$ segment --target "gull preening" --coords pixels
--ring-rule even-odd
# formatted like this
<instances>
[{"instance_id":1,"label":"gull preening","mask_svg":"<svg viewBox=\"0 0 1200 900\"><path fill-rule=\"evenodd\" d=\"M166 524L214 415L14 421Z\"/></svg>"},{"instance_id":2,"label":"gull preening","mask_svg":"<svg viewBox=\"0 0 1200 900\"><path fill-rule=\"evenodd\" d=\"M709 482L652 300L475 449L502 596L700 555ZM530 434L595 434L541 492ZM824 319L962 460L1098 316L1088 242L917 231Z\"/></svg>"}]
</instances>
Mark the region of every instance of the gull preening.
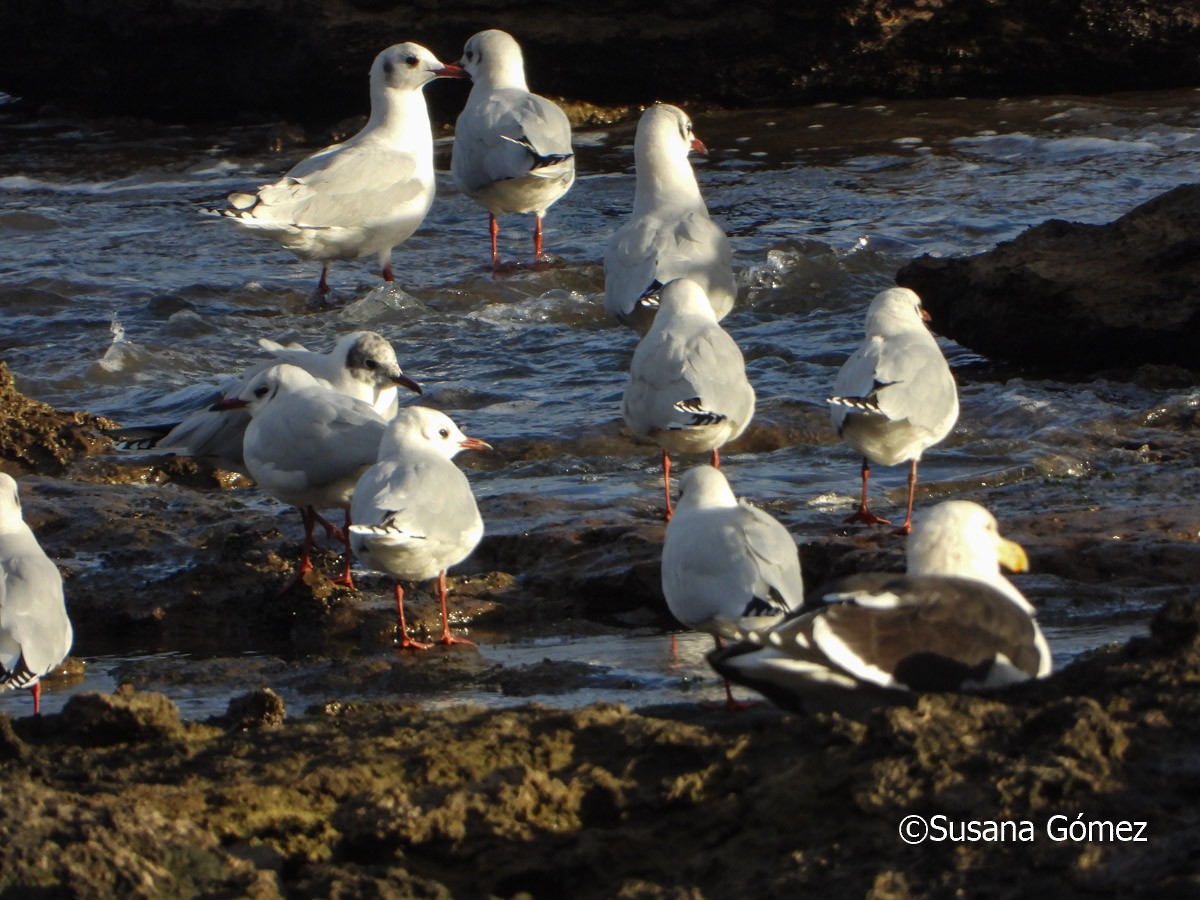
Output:
<instances>
[{"instance_id":1,"label":"gull preening","mask_svg":"<svg viewBox=\"0 0 1200 900\"><path fill-rule=\"evenodd\" d=\"M0 691L15 688L30 688L36 715L40 715L41 679L63 662L72 646L74 632L66 611L61 573L42 548L33 532L24 520L16 481L6 473L0 473Z\"/></svg>"},{"instance_id":2,"label":"gull preening","mask_svg":"<svg viewBox=\"0 0 1200 900\"><path fill-rule=\"evenodd\" d=\"M441 644L472 643L451 634L447 609L446 570L468 557L482 538L484 525L466 475L451 461L462 449L487 450L492 448L485 441L465 435L445 413L422 407L410 407L400 411L391 422L379 447L378 460L361 478L354 491L349 534L354 553L365 566L393 577L402 647L424 649L433 645L413 640L408 633L403 607L404 591L401 583L437 578L442 622Z\"/></svg>"},{"instance_id":3,"label":"gull preening","mask_svg":"<svg viewBox=\"0 0 1200 900\"><path fill-rule=\"evenodd\" d=\"M1018 573L1029 567L1022 547L1000 536L995 518L986 509L970 501L946 501L919 515L907 543L907 574L867 573L839 580L808 597L804 608L769 629L741 628L741 641L709 655L712 666L728 679L759 691L779 706L795 710L839 709L854 712L880 703L907 702L918 691L952 691L995 687L1050 674L1051 654L1028 601L1000 571L1001 564Z\"/></svg>"},{"instance_id":4,"label":"gull preening","mask_svg":"<svg viewBox=\"0 0 1200 900\"><path fill-rule=\"evenodd\" d=\"M498 267L498 216L507 213L533 213L535 217L534 246L535 260L542 256L542 221L547 209L567 192L576 178L569 120L561 108L551 101L528 90L521 48L509 33L488 29L469 38L459 64L474 82L465 106L456 122L450 171L459 189L489 212L492 265Z\"/></svg>"},{"instance_id":5,"label":"gull preening","mask_svg":"<svg viewBox=\"0 0 1200 900\"><path fill-rule=\"evenodd\" d=\"M688 471L681 480L679 500L667 528L662 558L662 587L670 613L688 628L711 633L719 650L724 637L738 636L741 629L760 629L775 623L787 613L800 608L804 599L800 562L796 544L784 526L766 512L735 496L723 472L705 465ZM726 679L727 705L735 704Z\"/></svg>"},{"instance_id":6,"label":"gull preening","mask_svg":"<svg viewBox=\"0 0 1200 900\"><path fill-rule=\"evenodd\" d=\"M272 356L227 381L209 402L177 423L117 429L109 432L122 449L149 451L159 455L187 456L219 469L248 474L243 455L244 436L251 414L244 408L211 409L214 403L225 397L237 397L255 377L272 366L285 363L304 369L322 385L371 405L383 418L390 419L398 407L400 386L416 394L422 394L422 388L402 371L391 343L374 331L355 331L341 337L327 354L311 351L296 342L286 345L264 338L257 343Z\"/></svg>"},{"instance_id":7,"label":"gull preening","mask_svg":"<svg viewBox=\"0 0 1200 900\"><path fill-rule=\"evenodd\" d=\"M911 530L918 464L924 451L946 438L958 419L959 405L955 381L939 346L926 324L927 316L916 293L906 288L893 288L876 295L867 311L865 340L840 369L829 404L833 426L844 441L862 455L860 508L846 521L891 524L869 511L867 497L870 462L889 466L910 461L906 516L901 532L906 534Z\"/></svg>"},{"instance_id":8,"label":"gull preening","mask_svg":"<svg viewBox=\"0 0 1200 900\"><path fill-rule=\"evenodd\" d=\"M379 52L370 70L371 111L367 124L354 136L304 159L276 183L262 186L254 193L230 194L231 208L219 211L243 229L274 240L303 259L323 262L319 291L327 294L329 262L375 255L385 281L393 281L391 258L393 248L409 238L424 220L435 197L432 132L422 87L438 77L465 77L459 66L442 64L429 50L415 43L401 43Z\"/></svg>"},{"instance_id":9,"label":"gull preening","mask_svg":"<svg viewBox=\"0 0 1200 900\"><path fill-rule=\"evenodd\" d=\"M719 467L719 448L741 435L752 419L756 395L747 377L743 355L734 340L719 325L714 310L700 286L687 278L669 282L661 291L660 308L650 328L639 343L633 355L621 412L634 436L649 438L661 446L666 516L671 519L670 453L711 453L711 466Z\"/></svg>"},{"instance_id":10,"label":"gull preening","mask_svg":"<svg viewBox=\"0 0 1200 900\"><path fill-rule=\"evenodd\" d=\"M244 459L248 472L265 493L299 509L306 532L299 566L279 592L284 593L313 568L310 557L314 526L320 521L332 535L337 531L319 516L319 509L340 508L347 513L341 536L345 544L343 574L333 582L353 589L349 532L351 497L359 477L375 462L387 423L369 404L321 385L310 373L296 366L279 363L258 374L234 397L227 398L216 405L222 409L246 408L252 417L244 436Z\"/></svg>"},{"instance_id":11,"label":"gull preening","mask_svg":"<svg viewBox=\"0 0 1200 900\"><path fill-rule=\"evenodd\" d=\"M640 116L635 139L635 190L632 217L611 236L604 258L606 310L619 321L645 333L655 312L661 287L676 278L687 277L701 286L719 321L732 309L737 291L730 244L722 229L711 220L688 157L689 150L707 153L704 144L693 134L691 121L681 109L665 104L654 104Z\"/></svg>"}]
</instances>

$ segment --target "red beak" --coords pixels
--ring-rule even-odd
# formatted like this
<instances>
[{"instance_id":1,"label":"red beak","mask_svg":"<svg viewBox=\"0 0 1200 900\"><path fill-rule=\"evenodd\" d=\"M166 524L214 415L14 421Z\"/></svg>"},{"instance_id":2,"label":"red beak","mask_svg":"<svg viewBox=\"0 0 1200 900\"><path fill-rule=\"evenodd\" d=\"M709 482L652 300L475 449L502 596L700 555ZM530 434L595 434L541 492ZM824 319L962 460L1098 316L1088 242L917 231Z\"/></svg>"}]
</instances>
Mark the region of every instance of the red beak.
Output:
<instances>
[{"instance_id":1,"label":"red beak","mask_svg":"<svg viewBox=\"0 0 1200 900\"><path fill-rule=\"evenodd\" d=\"M708 154L708 149L704 143L697 137L693 137L691 144L691 149L699 153L706 155Z\"/></svg>"},{"instance_id":2,"label":"red beak","mask_svg":"<svg viewBox=\"0 0 1200 900\"><path fill-rule=\"evenodd\" d=\"M449 64L444 64L442 68L433 70L432 71L435 77L444 77L465 79L470 77L464 68L456 64L451 63Z\"/></svg>"},{"instance_id":3,"label":"red beak","mask_svg":"<svg viewBox=\"0 0 1200 900\"><path fill-rule=\"evenodd\" d=\"M924 307L920 307L920 315L922 320L927 323L933 320L932 318L927 310Z\"/></svg>"},{"instance_id":4,"label":"red beak","mask_svg":"<svg viewBox=\"0 0 1200 900\"><path fill-rule=\"evenodd\" d=\"M210 407L210 411L223 411L244 408L249 405L247 401L234 397L236 398L223 398L215 403Z\"/></svg>"},{"instance_id":5,"label":"red beak","mask_svg":"<svg viewBox=\"0 0 1200 900\"><path fill-rule=\"evenodd\" d=\"M464 440L460 442L460 447L463 449L482 451L495 449L490 444L478 438L466 436Z\"/></svg>"}]
</instances>

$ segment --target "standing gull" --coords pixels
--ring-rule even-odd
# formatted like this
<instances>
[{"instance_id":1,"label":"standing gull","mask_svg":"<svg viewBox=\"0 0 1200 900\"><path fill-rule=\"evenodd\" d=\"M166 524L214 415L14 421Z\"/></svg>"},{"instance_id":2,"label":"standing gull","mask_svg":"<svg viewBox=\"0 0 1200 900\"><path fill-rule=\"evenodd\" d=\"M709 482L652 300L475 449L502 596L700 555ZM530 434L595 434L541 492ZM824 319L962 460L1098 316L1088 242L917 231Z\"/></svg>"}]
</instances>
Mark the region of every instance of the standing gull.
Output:
<instances>
[{"instance_id":1,"label":"standing gull","mask_svg":"<svg viewBox=\"0 0 1200 900\"><path fill-rule=\"evenodd\" d=\"M1049 674L1052 658L1029 603L1000 571L1001 564L1016 572L1028 569L1023 548L999 535L995 519L985 508L968 501L947 501L919 515L908 541L906 574L872 573L844 578L809 596L803 609L769 629L741 628L741 641L709 655L710 663L726 678L758 690L778 705L793 710L835 708L850 712L889 702L906 702L919 691L948 691L999 686Z\"/></svg>"},{"instance_id":2,"label":"standing gull","mask_svg":"<svg viewBox=\"0 0 1200 900\"><path fill-rule=\"evenodd\" d=\"M945 358L925 323L928 318L917 294L907 288L893 288L877 294L867 310L865 342L846 360L836 379L833 396L828 400L833 425L842 439L862 455L862 490L859 508L848 520L872 524L891 524L868 510L869 461L888 466L910 460L906 517L900 533L911 532L918 463L924 450L946 438L960 413L956 385Z\"/></svg>"},{"instance_id":3,"label":"standing gull","mask_svg":"<svg viewBox=\"0 0 1200 900\"><path fill-rule=\"evenodd\" d=\"M660 309L634 353L623 401L623 416L634 435L654 440L662 449L662 463L667 520L672 516L670 489L670 452L687 453L711 452L712 467L719 467L719 448L740 436L752 419L756 396L747 378L742 353L733 340L718 324L716 314L700 286L687 278L669 282L661 291Z\"/></svg>"},{"instance_id":4,"label":"standing gull","mask_svg":"<svg viewBox=\"0 0 1200 900\"><path fill-rule=\"evenodd\" d=\"M691 122L683 111L671 105L654 104L640 116L635 139L635 191L632 217L610 239L604 259L606 310L619 321L645 333L653 316L660 287L677 278L688 277L701 286L720 321L733 308L737 285L732 269L730 244L725 234L710 218L687 155L691 148L706 154L705 145L693 135Z\"/></svg>"},{"instance_id":5,"label":"standing gull","mask_svg":"<svg viewBox=\"0 0 1200 900\"><path fill-rule=\"evenodd\" d=\"M681 481L680 498L666 532L662 561L662 587L670 613L687 627L712 634L719 650L722 646L722 638L737 635L740 629L766 628L794 609L799 609L803 601L803 585L797 547L787 530L774 517L736 497L722 472L710 467L699 467L688 471ZM726 679L727 706L735 705Z\"/></svg>"},{"instance_id":6,"label":"standing gull","mask_svg":"<svg viewBox=\"0 0 1200 900\"><path fill-rule=\"evenodd\" d=\"M349 527L353 550L366 567L389 574L394 580L402 647L424 649L433 645L413 640L408 634L404 615L402 582L420 581L437 577L443 629L439 641L446 645L472 642L451 635L447 610L446 569L466 559L482 538L484 526L466 476L451 460L463 449L486 450L492 447L480 439L466 436L450 418L437 410L412 406L397 413L379 447L378 462L363 475L353 494L352 516L356 524Z\"/></svg>"},{"instance_id":7,"label":"standing gull","mask_svg":"<svg viewBox=\"0 0 1200 900\"><path fill-rule=\"evenodd\" d=\"M498 267L498 215L511 212L535 214L534 248L536 260L542 256L542 219L548 208L566 193L576 178L569 120L561 108L549 100L528 91L521 48L508 32L489 30L475 34L467 41L460 64L474 82L465 106L456 123L451 163L453 180L464 193L489 212L492 265Z\"/></svg>"},{"instance_id":8,"label":"standing gull","mask_svg":"<svg viewBox=\"0 0 1200 900\"><path fill-rule=\"evenodd\" d=\"M62 579L57 567L42 549L32 531L23 519L17 483L9 474L0 473L0 690L28 687L32 692L35 715L40 715L41 679L61 663L71 648L74 633L65 606Z\"/></svg>"},{"instance_id":9,"label":"standing gull","mask_svg":"<svg viewBox=\"0 0 1200 900\"><path fill-rule=\"evenodd\" d=\"M266 494L299 508L305 529L302 557L296 572L279 591L285 593L311 569L312 528L321 520L316 510L327 508L346 509L344 570L334 583L353 588L349 531L351 497L358 478L376 459L387 424L369 404L322 386L312 375L297 366L279 364L262 371L235 396L219 402L218 408L247 408L252 416L244 437L244 460L249 473Z\"/></svg>"},{"instance_id":10,"label":"standing gull","mask_svg":"<svg viewBox=\"0 0 1200 900\"><path fill-rule=\"evenodd\" d=\"M298 344L283 345L268 339L259 339L259 345L271 353L271 358L228 380L216 396L203 407L176 423L118 429L108 432L125 449L152 451L157 454L187 456L221 469L248 474L243 457L244 435L251 415L245 408L213 410L211 405L222 397L237 397L252 380L268 368L283 363L298 366L313 375L321 385L370 404L386 420L393 416L399 404L398 385L420 395L421 387L402 371L391 343L375 332L357 331L342 336L327 354L311 351Z\"/></svg>"},{"instance_id":11,"label":"standing gull","mask_svg":"<svg viewBox=\"0 0 1200 900\"><path fill-rule=\"evenodd\" d=\"M458 66L441 64L426 48L412 42L389 47L376 57L370 71L371 112L366 126L353 137L302 160L277 182L260 187L256 193L235 193L228 198L232 208L220 211L241 228L271 238L303 259L323 261L319 290L323 295L329 292L327 277L330 261L376 255L384 280L392 281L391 255L394 247L408 239L423 221L434 199L433 143L423 86L438 77L466 77Z\"/></svg>"}]
</instances>

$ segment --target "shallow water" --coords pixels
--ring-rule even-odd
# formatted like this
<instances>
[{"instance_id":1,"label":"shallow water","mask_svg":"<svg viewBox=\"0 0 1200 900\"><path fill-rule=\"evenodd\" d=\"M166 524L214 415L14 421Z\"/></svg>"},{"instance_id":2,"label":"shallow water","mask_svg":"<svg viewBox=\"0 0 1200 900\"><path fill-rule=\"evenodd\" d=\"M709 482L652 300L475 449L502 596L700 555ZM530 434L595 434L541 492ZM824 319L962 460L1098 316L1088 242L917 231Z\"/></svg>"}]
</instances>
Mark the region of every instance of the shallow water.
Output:
<instances>
[{"instance_id":1,"label":"shallow water","mask_svg":"<svg viewBox=\"0 0 1200 900\"><path fill-rule=\"evenodd\" d=\"M135 134L126 126L0 122L0 306L5 324L0 350L26 393L60 407L85 409L129 424L165 421L192 407L223 376L260 359L257 338L294 339L324 350L343 331L370 327L394 341L403 366L426 390L424 402L447 410L469 432L496 443L519 439L552 441L558 455L472 470L470 478L482 501L528 495L554 501L523 517L486 522L490 533L518 532L584 512L653 510L658 476L654 450L618 440L621 393L635 335L608 321L602 305L602 252L609 234L628 214L632 199L632 125L578 133L579 179L547 219L547 246L557 262L546 268L512 267L495 278L486 267L487 217L453 189L447 174L449 143L439 140L439 197L420 232L394 253L397 287L381 286L368 261L333 266L334 306L311 302L320 268L201 212L205 204L273 178L313 148L269 152L269 128L200 131L179 127ZM948 100L699 115L694 126L712 152L695 163L710 209L732 238L741 286L737 307L724 324L743 348L759 399L756 425L784 430L764 451L727 454L727 470L738 492L779 516L801 541L819 540L850 504L858 473L853 453L833 439L824 403L838 366L859 339L864 305L913 256L977 253L1048 218L1103 223L1193 176L1200 149L1200 91L1093 98L1057 97L992 101ZM1200 390L1147 388L1117 379L1068 384L1003 375L966 349L944 343L960 382L962 414L957 431L921 465L922 482L945 495L1044 481L1093 487L1098 476L1108 477L1106 505L1134 502L1119 486L1152 476L1147 449L1174 440L1173 415L1197 408ZM1043 611L1059 661L1142 628L1150 597L1134 594L1091 606L1049 601ZM570 651L591 654L640 683L643 696L689 690L688 677L715 684L702 665L682 676L643 661L638 638L609 638ZM511 216L501 223L504 258L529 260L532 221ZM538 644L485 647L484 655L514 666L550 649ZM905 472L877 467L874 480L895 504ZM999 516L1031 512L1034 501L1012 493L997 498ZM1035 599L1055 599L1055 584L1034 579L1025 590ZM116 662L96 658L87 676L101 686ZM0 710L18 699L0 695Z\"/></svg>"}]
</instances>

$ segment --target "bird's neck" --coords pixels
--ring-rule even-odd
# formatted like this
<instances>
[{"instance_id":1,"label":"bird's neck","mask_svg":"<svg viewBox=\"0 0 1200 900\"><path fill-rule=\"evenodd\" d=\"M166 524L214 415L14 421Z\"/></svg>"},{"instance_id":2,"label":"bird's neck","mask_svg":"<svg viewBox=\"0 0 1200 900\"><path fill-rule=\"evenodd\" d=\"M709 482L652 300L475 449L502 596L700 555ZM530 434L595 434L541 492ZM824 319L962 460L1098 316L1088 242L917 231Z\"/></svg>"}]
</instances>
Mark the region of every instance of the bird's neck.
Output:
<instances>
[{"instance_id":1,"label":"bird's neck","mask_svg":"<svg viewBox=\"0 0 1200 900\"><path fill-rule=\"evenodd\" d=\"M432 157L432 131L424 95L420 89L404 91L388 90L373 103L370 118L362 133L400 148L415 151L427 148Z\"/></svg>"},{"instance_id":2,"label":"bird's neck","mask_svg":"<svg viewBox=\"0 0 1200 900\"><path fill-rule=\"evenodd\" d=\"M636 213L664 205L703 206L703 201L693 170L687 165L679 165L679 160L658 158L649 154L647 159L638 165L636 175L634 208Z\"/></svg>"}]
</instances>

